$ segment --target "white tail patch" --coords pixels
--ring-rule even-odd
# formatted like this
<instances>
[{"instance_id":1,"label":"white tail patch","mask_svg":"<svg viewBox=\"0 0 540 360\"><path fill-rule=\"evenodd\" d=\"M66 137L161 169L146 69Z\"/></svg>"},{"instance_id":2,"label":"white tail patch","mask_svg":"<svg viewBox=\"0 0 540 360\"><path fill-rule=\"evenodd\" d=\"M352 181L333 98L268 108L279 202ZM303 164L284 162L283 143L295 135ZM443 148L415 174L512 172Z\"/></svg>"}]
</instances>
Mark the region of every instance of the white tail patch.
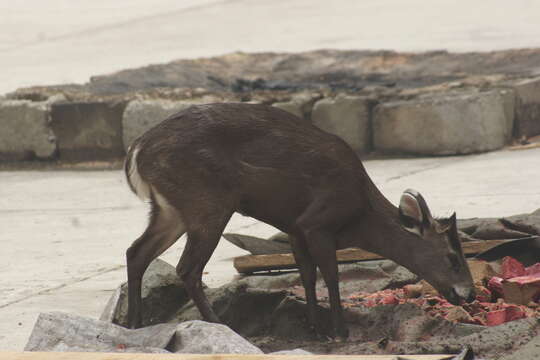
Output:
<instances>
[{"instance_id":1,"label":"white tail patch","mask_svg":"<svg viewBox=\"0 0 540 360\"><path fill-rule=\"evenodd\" d=\"M151 199L151 190L149 185L143 180L138 171L137 158L138 153L140 149L139 148L135 148L130 159L128 179L136 195L143 201Z\"/></svg>"}]
</instances>

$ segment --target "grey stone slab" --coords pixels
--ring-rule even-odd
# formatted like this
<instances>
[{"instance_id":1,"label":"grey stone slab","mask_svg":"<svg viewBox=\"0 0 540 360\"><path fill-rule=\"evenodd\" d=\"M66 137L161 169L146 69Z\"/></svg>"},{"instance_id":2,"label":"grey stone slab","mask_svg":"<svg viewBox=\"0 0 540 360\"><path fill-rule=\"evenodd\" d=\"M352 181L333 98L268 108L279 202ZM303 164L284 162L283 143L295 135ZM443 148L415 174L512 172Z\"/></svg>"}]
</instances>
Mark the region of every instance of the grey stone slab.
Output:
<instances>
[{"instance_id":1,"label":"grey stone slab","mask_svg":"<svg viewBox=\"0 0 540 360\"><path fill-rule=\"evenodd\" d=\"M376 150L381 152L432 155L466 154L494 150L502 147L509 141L511 125L513 121L508 90L494 90L487 92L435 96L412 101L402 101L380 104L375 108L373 120L374 144Z\"/></svg>"},{"instance_id":2,"label":"grey stone slab","mask_svg":"<svg viewBox=\"0 0 540 360\"><path fill-rule=\"evenodd\" d=\"M42 159L46 159L54 157L56 150L56 140L49 124L49 103L45 102L33 102L25 100L4 100L0 102L0 160L30 160L35 158Z\"/></svg>"},{"instance_id":3,"label":"grey stone slab","mask_svg":"<svg viewBox=\"0 0 540 360\"><path fill-rule=\"evenodd\" d=\"M175 334L176 324L162 324L134 330L127 329L107 322L59 312L41 313L37 320L31 335L25 347L25 351L84 351L107 352L132 348L153 348L165 349Z\"/></svg>"},{"instance_id":4,"label":"grey stone slab","mask_svg":"<svg viewBox=\"0 0 540 360\"><path fill-rule=\"evenodd\" d=\"M221 324L210 323L198 320L194 320L179 324L176 329L175 340L172 349L175 353L208 354L262 354L263 352L258 348L226 326Z\"/></svg>"},{"instance_id":5,"label":"grey stone slab","mask_svg":"<svg viewBox=\"0 0 540 360\"><path fill-rule=\"evenodd\" d=\"M95 160L117 158L124 156L122 138L122 116L125 106L125 102L105 102L95 101L93 102L59 102L51 105L51 127L57 140L59 157L66 160Z\"/></svg>"},{"instance_id":6,"label":"grey stone slab","mask_svg":"<svg viewBox=\"0 0 540 360\"><path fill-rule=\"evenodd\" d=\"M123 138L123 143L126 150L133 141L142 134L168 117L194 104L194 102L182 101L156 100L133 100L127 105L122 118Z\"/></svg>"},{"instance_id":7,"label":"grey stone slab","mask_svg":"<svg viewBox=\"0 0 540 360\"><path fill-rule=\"evenodd\" d=\"M142 325L147 326L165 322L179 309L189 301L189 297L183 283L177 275L175 267L158 258L151 263L143 276L142 285ZM107 321L124 326L128 324L127 314L128 308L127 287L127 283L124 283L115 291L109 300L99 320Z\"/></svg>"},{"instance_id":8,"label":"grey stone slab","mask_svg":"<svg viewBox=\"0 0 540 360\"><path fill-rule=\"evenodd\" d=\"M540 77L537 78L521 81L514 85L514 89L516 93L516 135L529 137L540 134Z\"/></svg>"},{"instance_id":9,"label":"grey stone slab","mask_svg":"<svg viewBox=\"0 0 540 360\"><path fill-rule=\"evenodd\" d=\"M370 150L370 101L364 97L340 94L334 98L325 98L316 102L313 109L312 116L312 123L325 131L336 135L340 137L352 147L356 152L366 152Z\"/></svg>"}]
</instances>

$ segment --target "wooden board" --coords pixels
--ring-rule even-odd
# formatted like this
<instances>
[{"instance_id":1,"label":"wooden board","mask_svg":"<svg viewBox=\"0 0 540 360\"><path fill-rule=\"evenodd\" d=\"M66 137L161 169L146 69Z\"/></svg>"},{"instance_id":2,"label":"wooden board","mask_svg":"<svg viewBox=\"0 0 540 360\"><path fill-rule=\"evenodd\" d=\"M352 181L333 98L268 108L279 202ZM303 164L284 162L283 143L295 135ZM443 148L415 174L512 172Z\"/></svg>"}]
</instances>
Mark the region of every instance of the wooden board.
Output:
<instances>
[{"instance_id":1,"label":"wooden board","mask_svg":"<svg viewBox=\"0 0 540 360\"><path fill-rule=\"evenodd\" d=\"M234 259L234 266L239 273L251 273L261 271L291 269L297 268L293 255L289 254L255 255L245 255ZM343 263L370 260L384 259L381 256L361 249L353 248L336 251L338 262ZM474 255L487 250L495 246L510 240L486 240L484 241L477 241L463 242L462 247L465 255Z\"/></svg>"},{"instance_id":2,"label":"wooden board","mask_svg":"<svg viewBox=\"0 0 540 360\"><path fill-rule=\"evenodd\" d=\"M292 360L329 360L333 359L354 360L438 360L449 359L453 355L399 355L399 359L396 355L258 355L236 354L156 354L130 353L113 353L65 352L0 352L0 360Z\"/></svg>"}]
</instances>

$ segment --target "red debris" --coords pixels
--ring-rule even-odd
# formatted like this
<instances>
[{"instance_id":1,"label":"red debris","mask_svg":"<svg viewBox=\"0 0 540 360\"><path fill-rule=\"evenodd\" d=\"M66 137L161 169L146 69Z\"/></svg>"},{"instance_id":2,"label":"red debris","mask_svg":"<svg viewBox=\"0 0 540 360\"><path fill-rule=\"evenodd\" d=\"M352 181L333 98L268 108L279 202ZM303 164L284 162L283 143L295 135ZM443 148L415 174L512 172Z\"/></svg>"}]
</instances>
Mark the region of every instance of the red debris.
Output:
<instances>
[{"instance_id":1,"label":"red debris","mask_svg":"<svg viewBox=\"0 0 540 360\"><path fill-rule=\"evenodd\" d=\"M381 304L398 304L399 302L398 298L392 294L389 295L387 295L380 300Z\"/></svg>"},{"instance_id":2,"label":"red debris","mask_svg":"<svg viewBox=\"0 0 540 360\"><path fill-rule=\"evenodd\" d=\"M487 288L483 286L477 286L476 289L477 294L476 295L476 300L477 300L481 302L488 302L492 300L492 292Z\"/></svg>"},{"instance_id":3,"label":"red debris","mask_svg":"<svg viewBox=\"0 0 540 360\"><path fill-rule=\"evenodd\" d=\"M486 326L495 326L503 323L528 317L540 317L540 263L526 268L518 261L510 257L503 258L502 275L490 278L485 287L481 284L476 284L477 298L472 303L462 304L462 308L452 305L445 299L436 295L428 295L421 283L406 286L400 289L388 289L373 293L354 293L344 300L344 306L348 308L358 306L372 307L382 305L392 305L410 303L417 305L432 317L443 317L450 321L476 324ZM510 285L516 287L512 291L515 296L521 296L519 301L529 301L515 304L508 303L508 289ZM532 289L539 289L531 294Z\"/></svg>"},{"instance_id":4,"label":"red debris","mask_svg":"<svg viewBox=\"0 0 540 360\"><path fill-rule=\"evenodd\" d=\"M506 280L512 278L526 275L526 270L522 263L515 259L509 256L505 256L502 261L502 278Z\"/></svg>"},{"instance_id":5,"label":"red debris","mask_svg":"<svg viewBox=\"0 0 540 360\"><path fill-rule=\"evenodd\" d=\"M501 310L497 310L491 311L486 313L486 325L489 326L494 326L502 324L506 322L506 310L502 309Z\"/></svg>"},{"instance_id":6,"label":"red debris","mask_svg":"<svg viewBox=\"0 0 540 360\"><path fill-rule=\"evenodd\" d=\"M521 307L514 305L509 305L509 306L505 308L506 314L505 318L505 322L521 319L526 317L526 313L525 312Z\"/></svg>"}]
</instances>

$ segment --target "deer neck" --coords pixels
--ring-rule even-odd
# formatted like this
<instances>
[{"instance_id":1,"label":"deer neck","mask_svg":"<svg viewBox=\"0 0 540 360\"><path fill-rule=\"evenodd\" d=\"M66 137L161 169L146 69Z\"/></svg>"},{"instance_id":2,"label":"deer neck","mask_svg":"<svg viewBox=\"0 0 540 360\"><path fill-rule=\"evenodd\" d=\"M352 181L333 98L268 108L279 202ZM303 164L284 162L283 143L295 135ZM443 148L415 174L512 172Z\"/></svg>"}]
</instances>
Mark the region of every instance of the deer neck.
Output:
<instances>
[{"instance_id":1,"label":"deer neck","mask_svg":"<svg viewBox=\"0 0 540 360\"><path fill-rule=\"evenodd\" d=\"M358 219L352 222L341 231L338 243L339 248L352 247L357 247L378 254L385 258L390 259L410 269L416 267L417 260L415 254L412 250L421 245L421 239L405 230L403 228L400 222L398 208L385 198L373 184L372 190L368 195L370 205L364 214Z\"/></svg>"}]
</instances>

